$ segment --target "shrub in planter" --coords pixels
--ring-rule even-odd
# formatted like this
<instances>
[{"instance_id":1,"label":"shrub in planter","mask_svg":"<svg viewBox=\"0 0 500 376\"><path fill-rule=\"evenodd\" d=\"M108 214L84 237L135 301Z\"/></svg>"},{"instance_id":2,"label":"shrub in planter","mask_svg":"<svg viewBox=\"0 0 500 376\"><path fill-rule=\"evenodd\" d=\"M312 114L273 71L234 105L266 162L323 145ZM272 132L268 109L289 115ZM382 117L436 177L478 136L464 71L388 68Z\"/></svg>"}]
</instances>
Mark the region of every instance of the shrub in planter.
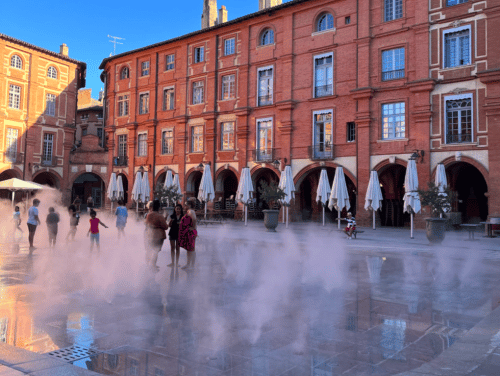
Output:
<instances>
[{"instance_id":1,"label":"shrub in planter","mask_svg":"<svg viewBox=\"0 0 500 376\"><path fill-rule=\"evenodd\" d=\"M261 182L261 187L259 187L260 198L271 208L277 203L281 200L285 198L286 194L283 189L281 189L273 180L269 185L264 181ZM271 232L275 232L279 222L279 210L263 210L264 216L264 223L267 230Z\"/></svg>"},{"instance_id":2,"label":"shrub in planter","mask_svg":"<svg viewBox=\"0 0 500 376\"><path fill-rule=\"evenodd\" d=\"M439 187L434 184L434 182L429 182L427 190L418 190L422 206L428 206L431 211L431 218L425 218L426 224L426 236L431 243L440 243L444 240L446 227L446 219L440 217L451 211L451 204L454 193L447 188L442 193Z\"/></svg>"},{"instance_id":3,"label":"shrub in planter","mask_svg":"<svg viewBox=\"0 0 500 376\"><path fill-rule=\"evenodd\" d=\"M169 215L173 213L173 207L177 202L181 200L183 194L179 194L177 186L173 185L167 187L161 186L155 193L155 199L157 199L161 202L162 206L167 208L167 212Z\"/></svg>"}]
</instances>

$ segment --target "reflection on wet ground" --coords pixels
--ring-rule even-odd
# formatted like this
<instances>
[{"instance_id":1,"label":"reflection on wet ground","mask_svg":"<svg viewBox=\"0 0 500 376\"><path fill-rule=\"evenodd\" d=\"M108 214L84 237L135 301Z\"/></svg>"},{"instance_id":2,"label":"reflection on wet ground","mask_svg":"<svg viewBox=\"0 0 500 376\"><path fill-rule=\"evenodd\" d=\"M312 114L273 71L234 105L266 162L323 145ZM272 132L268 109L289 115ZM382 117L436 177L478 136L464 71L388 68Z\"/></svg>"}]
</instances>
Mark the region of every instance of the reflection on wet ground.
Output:
<instances>
[{"instance_id":1,"label":"reflection on wet ground","mask_svg":"<svg viewBox=\"0 0 500 376\"><path fill-rule=\"evenodd\" d=\"M498 305L500 276L497 261L427 254L372 252L368 249L343 252L340 245L328 250L284 240L283 246L239 240L217 240L206 238L199 242L196 271L187 272L174 268L163 268L155 275L142 268L130 274L142 282L130 287L115 265L107 271L105 256L91 256L82 250L68 256L65 249L52 253L40 251L30 258L24 248L14 251L6 244L0 250L0 341L38 353L50 353L78 366L104 375L254 375L391 375L417 368L441 354ZM101 292L89 279L96 278L95 269L110 276ZM169 263L165 254L160 260L160 266ZM76 265L68 270L62 267L63 263Z\"/></svg>"}]
</instances>

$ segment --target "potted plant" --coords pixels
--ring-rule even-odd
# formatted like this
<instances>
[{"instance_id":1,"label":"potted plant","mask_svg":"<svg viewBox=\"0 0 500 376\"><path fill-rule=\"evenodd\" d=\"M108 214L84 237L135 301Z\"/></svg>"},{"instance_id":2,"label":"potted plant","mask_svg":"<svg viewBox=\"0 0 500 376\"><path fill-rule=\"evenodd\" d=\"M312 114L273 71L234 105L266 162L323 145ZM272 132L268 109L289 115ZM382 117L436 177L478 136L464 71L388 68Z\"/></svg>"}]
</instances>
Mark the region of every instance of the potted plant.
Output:
<instances>
[{"instance_id":1,"label":"potted plant","mask_svg":"<svg viewBox=\"0 0 500 376\"><path fill-rule=\"evenodd\" d=\"M182 194L179 194L177 185L172 185L168 187L160 186L155 193L155 198L160 201L165 212L167 217L174 213L174 205L182 198Z\"/></svg>"},{"instance_id":2,"label":"potted plant","mask_svg":"<svg viewBox=\"0 0 500 376\"><path fill-rule=\"evenodd\" d=\"M269 184L264 181L261 182L261 187L259 187L260 198L265 202L266 202L270 209L266 210L263 210L264 216L264 223L267 231L271 232L275 232L279 222L279 210L272 209L276 203L285 198L286 194L285 194L284 190L279 187L278 184L273 181Z\"/></svg>"},{"instance_id":3,"label":"potted plant","mask_svg":"<svg viewBox=\"0 0 500 376\"><path fill-rule=\"evenodd\" d=\"M426 224L426 233L427 237L430 242L439 244L444 240L446 227L446 223L447 219L442 217L451 210L451 204L453 197L453 192L446 188L443 193L439 187L434 184L434 182L429 182L427 190L419 190L418 192L420 196L422 206L428 206L431 210L431 218L425 218Z\"/></svg>"}]
</instances>

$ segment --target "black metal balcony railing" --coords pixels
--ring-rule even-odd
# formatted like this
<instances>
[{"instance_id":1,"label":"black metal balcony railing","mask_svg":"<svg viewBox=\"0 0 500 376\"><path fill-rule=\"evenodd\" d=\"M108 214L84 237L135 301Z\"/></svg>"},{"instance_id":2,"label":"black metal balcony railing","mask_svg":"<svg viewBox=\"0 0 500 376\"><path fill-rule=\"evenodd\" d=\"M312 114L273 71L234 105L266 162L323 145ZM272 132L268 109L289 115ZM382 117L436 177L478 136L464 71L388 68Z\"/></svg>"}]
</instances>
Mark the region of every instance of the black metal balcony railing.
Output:
<instances>
[{"instance_id":1,"label":"black metal balcony railing","mask_svg":"<svg viewBox=\"0 0 500 376\"><path fill-rule=\"evenodd\" d=\"M267 149L259 149L253 150L252 157L253 161L258 162L273 162L276 157L276 154L275 149L271 149L269 148Z\"/></svg>"},{"instance_id":2,"label":"black metal balcony railing","mask_svg":"<svg viewBox=\"0 0 500 376\"><path fill-rule=\"evenodd\" d=\"M446 138L446 142L447 144L458 143L468 143L472 142L472 136L469 132L469 134L461 134L447 133Z\"/></svg>"},{"instance_id":3,"label":"black metal balcony railing","mask_svg":"<svg viewBox=\"0 0 500 376\"><path fill-rule=\"evenodd\" d=\"M128 157L126 156L118 156L120 157L115 157L113 161L113 165L116 166L127 166L128 164Z\"/></svg>"},{"instance_id":4,"label":"black metal balcony railing","mask_svg":"<svg viewBox=\"0 0 500 376\"><path fill-rule=\"evenodd\" d=\"M57 157L53 155L48 155L50 156L43 155L42 158L41 165L44 166L49 167L56 166L57 161Z\"/></svg>"},{"instance_id":5,"label":"black metal balcony railing","mask_svg":"<svg viewBox=\"0 0 500 376\"><path fill-rule=\"evenodd\" d=\"M333 145L330 145L320 144L318 145L314 145L309 147L309 155L311 160L329 160L333 159Z\"/></svg>"},{"instance_id":6,"label":"black metal balcony railing","mask_svg":"<svg viewBox=\"0 0 500 376\"><path fill-rule=\"evenodd\" d=\"M21 153L12 153L6 152L8 153L4 153L4 163L17 164L23 163L23 154Z\"/></svg>"},{"instance_id":7,"label":"black metal balcony railing","mask_svg":"<svg viewBox=\"0 0 500 376\"><path fill-rule=\"evenodd\" d=\"M406 77L405 76L405 70L403 69L399 70L396 70L384 72L382 72L382 80L385 81L397 79Z\"/></svg>"},{"instance_id":8,"label":"black metal balcony railing","mask_svg":"<svg viewBox=\"0 0 500 376\"><path fill-rule=\"evenodd\" d=\"M333 95L333 86L331 83L330 85L326 85L318 86L315 87L315 97L320 97Z\"/></svg>"},{"instance_id":9,"label":"black metal balcony railing","mask_svg":"<svg viewBox=\"0 0 500 376\"><path fill-rule=\"evenodd\" d=\"M259 96L258 100L259 102L259 106L271 105L272 103L272 93L271 95Z\"/></svg>"}]
</instances>

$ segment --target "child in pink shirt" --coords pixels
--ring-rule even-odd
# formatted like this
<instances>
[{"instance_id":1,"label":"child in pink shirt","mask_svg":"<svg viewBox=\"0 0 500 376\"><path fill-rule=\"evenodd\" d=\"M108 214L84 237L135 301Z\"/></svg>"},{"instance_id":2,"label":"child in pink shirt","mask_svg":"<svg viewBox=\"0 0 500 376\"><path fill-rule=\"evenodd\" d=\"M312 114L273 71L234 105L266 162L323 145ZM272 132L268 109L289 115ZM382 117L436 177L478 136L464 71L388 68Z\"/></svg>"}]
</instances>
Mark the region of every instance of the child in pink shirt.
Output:
<instances>
[{"instance_id":1,"label":"child in pink shirt","mask_svg":"<svg viewBox=\"0 0 500 376\"><path fill-rule=\"evenodd\" d=\"M94 243L96 243L98 251L100 251L99 236L99 225L101 225L106 228L109 228L104 223L97 218L96 217L96 212L92 209L90 213L91 219L89 220L90 224L90 227L87 236L90 236L90 249L91 253L93 251Z\"/></svg>"}]
</instances>

